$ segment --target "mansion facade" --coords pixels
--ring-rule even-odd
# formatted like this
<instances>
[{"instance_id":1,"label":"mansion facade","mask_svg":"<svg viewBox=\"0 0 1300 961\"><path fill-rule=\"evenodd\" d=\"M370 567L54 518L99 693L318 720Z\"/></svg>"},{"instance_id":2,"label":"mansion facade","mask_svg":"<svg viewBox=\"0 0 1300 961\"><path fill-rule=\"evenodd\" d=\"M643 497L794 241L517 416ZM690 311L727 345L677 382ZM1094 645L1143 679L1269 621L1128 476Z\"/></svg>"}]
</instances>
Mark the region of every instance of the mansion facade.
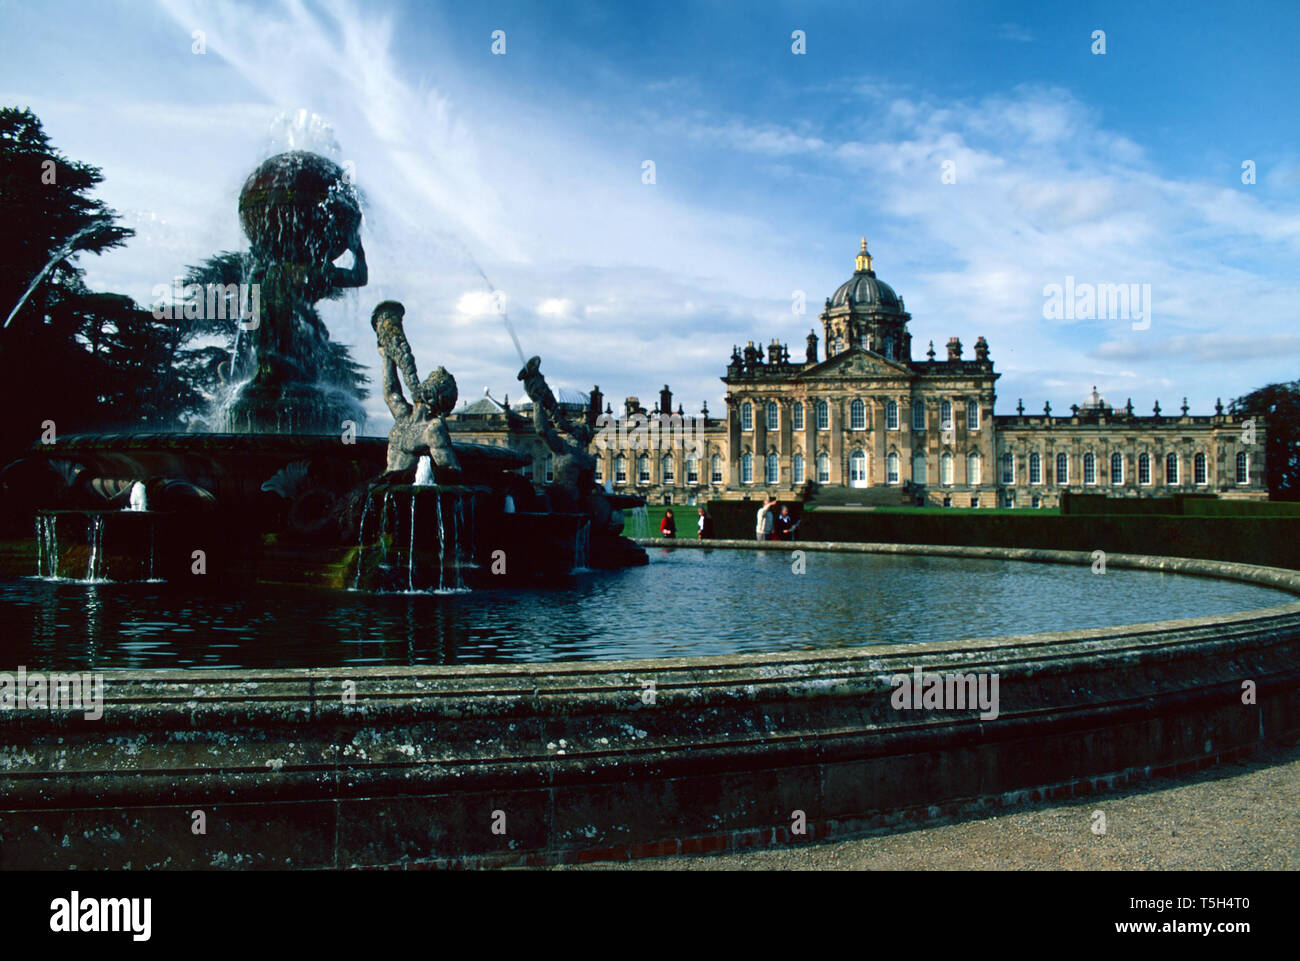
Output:
<instances>
[{"instance_id":1,"label":"mansion facade","mask_svg":"<svg viewBox=\"0 0 1300 961\"><path fill-rule=\"evenodd\" d=\"M556 397L571 418L585 418L599 431L591 449L599 464L598 481L616 491L641 494L656 503L691 504L708 500L757 498L770 491L787 501L815 496L819 503L977 507L1056 507L1063 491L1143 498L1187 492L1266 500L1263 423L1227 414L1219 403L1212 415L1190 415L1185 400L1179 414L1138 416L1130 404L1116 409L1095 391L1067 413L1027 414L1021 402L1012 416L994 414L997 375L984 337L977 338L969 360L958 337L951 337L940 360L931 343L924 360L914 360L904 300L877 277L864 239L851 277L827 299L821 316L822 334L808 333L803 359L792 360L786 344L734 348L725 375L726 409L721 416L672 410L672 391L665 385L652 411L630 396L617 415L596 387L589 394L560 390ZM525 470L539 486L549 480L550 453L533 433L530 402L517 408L485 397L454 412L446 419L455 438L510 447L533 456Z\"/></svg>"}]
</instances>

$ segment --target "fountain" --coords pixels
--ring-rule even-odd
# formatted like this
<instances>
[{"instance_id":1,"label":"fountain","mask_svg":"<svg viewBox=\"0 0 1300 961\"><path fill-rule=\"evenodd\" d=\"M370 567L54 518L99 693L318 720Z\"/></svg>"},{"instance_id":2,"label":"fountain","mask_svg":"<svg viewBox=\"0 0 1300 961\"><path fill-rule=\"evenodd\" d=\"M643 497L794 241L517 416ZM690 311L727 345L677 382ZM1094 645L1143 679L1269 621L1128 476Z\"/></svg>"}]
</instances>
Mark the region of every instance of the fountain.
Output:
<instances>
[{"instance_id":1,"label":"fountain","mask_svg":"<svg viewBox=\"0 0 1300 961\"><path fill-rule=\"evenodd\" d=\"M593 502L594 490L567 497L556 491L538 492L517 473L530 459L510 449L452 442L443 418L456 401L455 378L441 366L420 382L403 327L404 308L393 300L378 304L372 317L382 366L384 395L396 422L387 440L354 435L365 419L361 408L334 376L336 352L314 304L367 283L360 197L341 167L318 154L297 150L272 156L251 172L239 195L239 216L252 248L245 260L255 310L240 320L223 390L210 420L225 430L213 433L68 435L32 447L24 457L0 470L0 491L13 509L36 521L30 568L47 577L191 582L196 577L373 590L441 590L545 576L574 569L581 525L596 520L588 566L609 568L646 563L645 552L616 534L607 502ZM350 267L334 263L351 253ZM493 566L496 553L509 559Z\"/></svg>"}]
</instances>

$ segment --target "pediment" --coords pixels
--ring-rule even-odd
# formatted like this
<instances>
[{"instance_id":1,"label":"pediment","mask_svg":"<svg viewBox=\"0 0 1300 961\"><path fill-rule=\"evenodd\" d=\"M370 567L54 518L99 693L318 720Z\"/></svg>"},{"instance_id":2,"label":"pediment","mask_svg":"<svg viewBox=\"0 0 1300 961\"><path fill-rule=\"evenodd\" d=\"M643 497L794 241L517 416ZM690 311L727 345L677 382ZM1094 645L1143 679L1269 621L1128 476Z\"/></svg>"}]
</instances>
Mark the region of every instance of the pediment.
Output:
<instances>
[{"instance_id":1,"label":"pediment","mask_svg":"<svg viewBox=\"0 0 1300 961\"><path fill-rule=\"evenodd\" d=\"M910 368L903 363L888 360L879 355L859 347L854 347L802 372L803 378L826 377L871 377L875 376L892 377L904 376L910 378L914 375Z\"/></svg>"}]
</instances>

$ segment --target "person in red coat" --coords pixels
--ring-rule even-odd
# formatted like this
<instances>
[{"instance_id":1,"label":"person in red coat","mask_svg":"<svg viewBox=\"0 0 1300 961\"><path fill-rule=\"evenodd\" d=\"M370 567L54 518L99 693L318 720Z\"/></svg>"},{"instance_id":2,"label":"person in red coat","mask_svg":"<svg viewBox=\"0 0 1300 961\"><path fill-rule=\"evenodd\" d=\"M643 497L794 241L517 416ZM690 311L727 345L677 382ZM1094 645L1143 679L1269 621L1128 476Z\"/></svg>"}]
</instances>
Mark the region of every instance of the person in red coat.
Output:
<instances>
[{"instance_id":1,"label":"person in red coat","mask_svg":"<svg viewBox=\"0 0 1300 961\"><path fill-rule=\"evenodd\" d=\"M660 529L661 537L668 538L674 538L676 531L675 522L671 509L668 509L665 513L664 517L661 522Z\"/></svg>"}]
</instances>

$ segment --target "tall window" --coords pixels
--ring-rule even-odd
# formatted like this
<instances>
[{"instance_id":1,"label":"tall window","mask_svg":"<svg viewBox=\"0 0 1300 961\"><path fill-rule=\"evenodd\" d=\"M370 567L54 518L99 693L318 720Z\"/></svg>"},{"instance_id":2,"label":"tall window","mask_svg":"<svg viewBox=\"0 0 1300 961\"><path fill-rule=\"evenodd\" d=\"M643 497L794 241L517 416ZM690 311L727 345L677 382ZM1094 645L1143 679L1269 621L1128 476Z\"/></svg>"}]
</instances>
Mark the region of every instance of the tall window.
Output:
<instances>
[{"instance_id":1,"label":"tall window","mask_svg":"<svg viewBox=\"0 0 1300 961\"><path fill-rule=\"evenodd\" d=\"M865 405L861 399L856 399L851 403L850 410L850 428L853 430L862 430L866 428Z\"/></svg>"},{"instance_id":2,"label":"tall window","mask_svg":"<svg viewBox=\"0 0 1300 961\"><path fill-rule=\"evenodd\" d=\"M1110 479L1112 486L1121 486L1124 482L1124 463L1123 454L1116 452L1111 454L1110 465Z\"/></svg>"},{"instance_id":3,"label":"tall window","mask_svg":"<svg viewBox=\"0 0 1300 961\"><path fill-rule=\"evenodd\" d=\"M799 486L805 482L805 461L804 457L800 452L793 455L792 464L792 483Z\"/></svg>"},{"instance_id":4,"label":"tall window","mask_svg":"<svg viewBox=\"0 0 1300 961\"><path fill-rule=\"evenodd\" d=\"M945 486L951 486L953 483L953 469L954 459L951 454L944 452L940 458L940 483Z\"/></svg>"},{"instance_id":5,"label":"tall window","mask_svg":"<svg viewBox=\"0 0 1300 961\"><path fill-rule=\"evenodd\" d=\"M1067 453L1059 453L1056 457L1056 481L1058 485L1063 486L1068 485L1069 481L1069 461Z\"/></svg>"},{"instance_id":6,"label":"tall window","mask_svg":"<svg viewBox=\"0 0 1300 961\"><path fill-rule=\"evenodd\" d=\"M625 484L627 480L627 460L624 455L620 454L615 458L615 484Z\"/></svg>"},{"instance_id":7,"label":"tall window","mask_svg":"<svg viewBox=\"0 0 1300 961\"><path fill-rule=\"evenodd\" d=\"M769 401L766 405L766 429L769 431L775 431L779 429L779 413L778 404L774 401Z\"/></svg>"},{"instance_id":8,"label":"tall window","mask_svg":"<svg viewBox=\"0 0 1300 961\"><path fill-rule=\"evenodd\" d=\"M816 459L817 473L818 483L829 483L830 479L830 460L828 454L824 452L819 452Z\"/></svg>"},{"instance_id":9,"label":"tall window","mask_svg":"<svg viewBox=\"0 0 1300 961\"><path fill-rule=\"evenodd\" d=\"M804 404L800 401L795 401L792 410L792 429L798 431L805 429L804 412Z\"/></svg>"},{"instance_id":10,"label":"tall window","mask_svg":"<svg viewBox=\"0 0 1300 961\"><path fill-rule=\"evenodd\" d=\"M741 462L741 480L742 484L753 484L753 454L746 452L742 455Z\"/></svg>"},{"instance_id":11,"label":"tall window","mask_svg":"<svg viewBox=\"0 0 1300 961\"><path fill-rule=\"evenodd\" d=\"M686 470L686 483L692 485L699 483L699 461L698 457L692 455L687 457L685 462Z\"/></svg>"},{"instance_id":12,"label":"tall window","mask_svg":"<svg viewBox=\"0 0 1300 961\"><path fill-rule=\"evenodd\" d=\"M978 402L973 400L967 402L967 415L966 417L968 430L978 430L980 425L980 414Z\"/></svg>"},{"instance_id":13,"label":"tall window","mask_svg":"<svg viewBox=\"0 0 1300 961\"><path fill-rule=\"evenodd\" d=\"M603 465L603 458L597 457L594 479L597 483L603 483L604 478Z\"/></svg>"},{"instance_id":14,"label":"tall window","mask_svg":"<svg viewBox=\"0 0 1300 961\"><path fill-rule=\"evenodd\" d=\"M1249 483L1248 457L1245 452L1238 452L1236 455L1236 483L1240 485L1244 485Z\"/></svg>"},{"instance_id":15,"label":"tall window","mask_svg":"<svg viewBox=\"0 0 1300 961\"><path fill-rule=\"evenodd\" d=\"M742 404L740 409L741 423L741 431L753 431L753 409L752 404L747 401Z\"/></svg>"},{"instance_id":16,"label":"tall window","mask_svg":"<svg viewBox=\"0 0 1300 961\"><path fill-rule=\"evenodd\" d=\"M829 430L829 404L824 400L819 400L815 402L816 424L816 430Z\"/></svg>"},{"instance_id":17,"label":"tall window","mask_svg":"<svg viewBox=\"0 0 1300 961\"><path fill-rule=\"evenodd\" d=\"M927 464L924 452L918 452L913 455L912 464L912 479L915 484L924 485L928 484L927 473Z\"/></svg>"},{"instance_id":18,"label":"tall window","mask_svg":"<svg viewBox=\"0 0 1300 961\"><path fill-rule=\"evenodd\" d=\"M778 455L774 452L768 454L766 458L765 482L770 485L774 485L778 483L779 479L779 462Z\"/></svg>"},{"instance_id":19,"label":"tall window","mask_svg":"<svg viewBox=\"0 0 1300 961\"><path fill-rule=\"evenodd\" d=\"M1171 452L1166 457L1166 484L1169 486L1177 485L1179 481L1179 469L1178 454Z\"/></svg>"},{"instance_id":20,"label":"tall window","mask_svg":"<svg viewBox=\"0 0 1300 961\"><path fill-rule=\"evenodd\" d=\"M1042 483L1042 479L1041 458L1038 452L1030 453L1029 462L1029 483L1032 485L1037 485Z\"/></svg>"},{"instance_id":21,"label":"tall window","mask_svg":"<svg viewBox=\"0 0 1300 961\"><path fill-rule=\"evenodd\" d=\"M925 429L925 407L923 401L919 400L914 400L912 404L912 429L919 431Z\"/></svg>"},{"instance_id":22,"label":"tall window","mask_svg":"<svg viewBox=\"0 0 1300 961\"><path fill-rule=\"evenodd\" d=\"M1205 453L1199 452L1194 455L1194 483L1197 485L1206 485L1208 481L1207 474L1207 465Z\"/></svg>"},{"instance_id":23,"label":"tall window","mask_svg":"<svg viewBox=\"0 0 1300 961\"><path fill-rule=\"evenodd\" d=\"M716 484L721 484L723 480L722 461L720 454L715 454L711 456L710 467L711 483Z\"/></svg>"},{"instance_id":24,"label":"tall window","mask_svg":"<svg viewBox=\"0 0 1300 961\"><path fill-rule=\"evenodd\" d=\"M895 452L890 452L887 457L887 483L893 485L899 483L899 455Z\"/></svg>"},{"instance_id":25,"label":"tall window","mask_svg":"<svg viewBox=\"0 0 1300 961\"><path fill-rule=\"evenodd\" d=\"M867 478L867 463L865 454L862 450L858 449L852 452L850 456L850 481L854 486L865 485Z\"/></svg>"},{"instance_id":26,"label":"tall window","mask_svg":"<svg viewBox=\"0 0 1300 961\"><path fill-rule=\"evenodd\" d=\"M671 455L665 455L661 461L661 482L664 484L671 484L675 483L675 477L674 462Z\"/></svg>"},{"instance_id":27,"label":"tall window","mask_svg":"<svg viewBox=\"0 0 1300 961\"><path fill-rule=\"evenodd\" d=\"M1152 483L1151 462L1150 454L1144 452L1139 455L1138 462L1138 480L1140 485L1149 485Z\"/></svg>"},{"instance_id":28,"label":"tall window","mask_svg":"<svg viewBox=\"0 0 1300 961\"><path fill-rule=\"evenodd\" d=\"M1010 485L1015 483L1015 455L1011 452L1005 452L1002 457L1002 474L1001 483L1005 485Z\"/></svg>"},{"instance_id":29,"label":"tall window","mask_svg":"<svg viewBox=\"0 0 1300 961\"><path fill-rule=\"evenodd\" d=\"M642 484L646 484L650 483L650 465L648 455L643 454L638 457L637 465L638 477L638 483Z\"/></svg>"},{"instance_id":30,"label":"tall window","mask_svg":"<svg viewBox=\"0 0 1300 961\"><path fill-rule=\"evenodd\" d=\"M899 430L899 421L898 406L895 401L889 400L886 404L886 426L888 430Z\"/></svg>"},{"instance_id":31,"label":"tall window","mask_svg":"<svg viewBox=\"0 0 1300 961\"><path fill-rule=\"evenodd\" d=\"M972 453L968 455L968 464L967 468L968 478L968 484L974 486L982 483L982 459L978 453Z\"/></svg>"},{"instance_id":32,"label":"tall window","mask_svg":"<svg viewBox=\"0 0 1300 961\"><path fill-rule=\"evenodd\" d=\"M1096 463L1095 456L1091 453L1085 453L1083 460L1083 481L1085 485L1094 485L1096 482Z\"/></svg>"},{"instance_id":33,"label":"tall window","mask_svg":"<svg viewBox=\"0 0 1300 961\"><path fill-rule=\"evenodd\" d=\"M941 430L948 431L952 430L953 426L953 410L951 401L947 400L943 400L940 404L940 424Z\"/></svg>"}]
</instances>

